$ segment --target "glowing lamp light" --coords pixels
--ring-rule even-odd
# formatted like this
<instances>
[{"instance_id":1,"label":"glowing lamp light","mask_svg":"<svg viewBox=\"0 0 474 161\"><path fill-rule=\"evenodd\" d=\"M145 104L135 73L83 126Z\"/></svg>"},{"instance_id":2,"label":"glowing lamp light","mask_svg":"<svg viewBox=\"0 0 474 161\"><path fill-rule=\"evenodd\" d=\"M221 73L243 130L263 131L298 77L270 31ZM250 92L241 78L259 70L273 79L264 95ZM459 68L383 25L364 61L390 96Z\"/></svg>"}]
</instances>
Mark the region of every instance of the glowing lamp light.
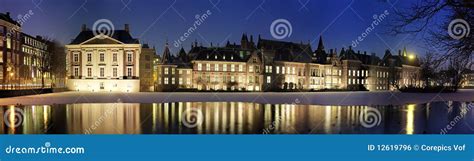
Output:
<instances>
[{"instance_id":1,"label":"glowing lamp light","mask_svg":"<svg viewBox=\"0 0 474 161\"><path fill-rule=\"evenodd\" d=\"M409 56L408 54L408 58L411 60L415 59L415 55L414 54L410 54Z\"/></svg>"}]
</instances>

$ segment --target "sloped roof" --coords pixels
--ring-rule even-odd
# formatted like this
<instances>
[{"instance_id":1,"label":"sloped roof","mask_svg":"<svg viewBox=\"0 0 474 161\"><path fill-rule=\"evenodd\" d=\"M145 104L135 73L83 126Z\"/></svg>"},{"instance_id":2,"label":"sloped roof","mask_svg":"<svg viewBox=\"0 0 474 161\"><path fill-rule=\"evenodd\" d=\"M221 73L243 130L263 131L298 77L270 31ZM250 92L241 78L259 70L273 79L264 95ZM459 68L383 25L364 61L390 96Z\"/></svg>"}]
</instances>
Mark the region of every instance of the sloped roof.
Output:
<instances>
[{"instance_id":1,"label":"sloped roof","mask_svg":"<svg viewBox=\"0 0 474 161\"><path fill-rule=\"evenodd\" d=\"M195 60L218 61L243 62L246 62L251 55L250 51L241 50L237 50L228 48L203 48L201 47L197 53L194 53L195 55L194 61Z\"/></svg>"},{"instance_id":2,"label":"sloped roof","mask_svg":"<svg viewBox=\"0 0 474 161\"><path fill-rule=\"evenodd\" d=\"M124 30L114 30L113 34L111 37L123 43L128 44L137 44L139 43L138 39L133 38L130 34L130 33ZM92 30L84 30L86 31L81 31L76 37L70 44L80 44L96 36Z\"/></svg>"},{"instance_id":3,"label":"sloped roof","mask_svg":"<svg viewBox=\"0 0 474 161\"><path fill-rule=\"evenodd\" d=\"M263 49L264 50L273 52L274 54L273 60L276 61L280 61L301 62L307 63L311 62L312 50L310 45L308 44L297 43L280 41L261 39L259 39L258 46L259 49Z\"/></svg>"}]
</instances>

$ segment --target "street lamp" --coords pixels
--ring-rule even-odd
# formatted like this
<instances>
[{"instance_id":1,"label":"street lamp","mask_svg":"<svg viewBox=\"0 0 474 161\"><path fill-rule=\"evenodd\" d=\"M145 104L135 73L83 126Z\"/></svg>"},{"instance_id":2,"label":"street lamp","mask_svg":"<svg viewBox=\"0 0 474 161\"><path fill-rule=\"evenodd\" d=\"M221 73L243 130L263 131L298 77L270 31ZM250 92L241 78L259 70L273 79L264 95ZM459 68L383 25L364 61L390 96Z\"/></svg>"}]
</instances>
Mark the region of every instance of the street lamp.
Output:
<instances>
[{"instance_id":1,"label":"street lamp","mask_svg":"<svg viewBox=\"0 0 474 161\"><path fill-rule=\"evenodd\" d=\"M407 57L411 60L414 60L415 59L415 55L413 54L411 54Z\"/></svg>"}]
</instances>

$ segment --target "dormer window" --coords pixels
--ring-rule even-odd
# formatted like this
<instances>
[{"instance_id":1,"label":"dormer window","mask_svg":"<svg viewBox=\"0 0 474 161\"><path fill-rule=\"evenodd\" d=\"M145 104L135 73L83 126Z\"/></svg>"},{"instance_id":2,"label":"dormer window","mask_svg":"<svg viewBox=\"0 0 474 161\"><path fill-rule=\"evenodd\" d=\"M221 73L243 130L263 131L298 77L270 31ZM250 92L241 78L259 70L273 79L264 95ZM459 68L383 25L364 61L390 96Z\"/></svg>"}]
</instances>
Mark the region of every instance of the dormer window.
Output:
<instances>
[{"instance_id":1,"label":"dormer window","mask_svg":"<svg viewBox=\"0 0 474 161\"><path fill-rule=\"evenodd\" d=\"M215 55L215 59L217 60L217 55Z\"/></svg>"},{"instance_id":2,"label":"dormer window","mask_svg":"<svg viewBox=\"0 0 474 161\"><path fill-rule=\"evenodd\" d=\"M226 55L223 55L223 59L224 61L226 57L224 56Z\"/></svg>"}]
</instances>

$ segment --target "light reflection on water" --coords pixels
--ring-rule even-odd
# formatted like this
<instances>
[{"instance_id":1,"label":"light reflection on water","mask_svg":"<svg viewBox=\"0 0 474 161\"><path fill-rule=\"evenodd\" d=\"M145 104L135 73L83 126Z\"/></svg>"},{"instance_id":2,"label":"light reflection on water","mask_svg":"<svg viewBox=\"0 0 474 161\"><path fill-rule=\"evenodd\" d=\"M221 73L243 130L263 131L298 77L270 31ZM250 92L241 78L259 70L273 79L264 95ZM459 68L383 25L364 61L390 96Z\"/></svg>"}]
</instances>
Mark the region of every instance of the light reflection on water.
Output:
<instances>
[{"instance_id":1,"label":"light reflection on water","mask_svg":"<svg viewBox=\"0 0 474 161\"><path fill-rule=\"evenodd\" d=\"M39 134L48 133L71 134L200 134L318 134L350 134L354 133L363 134L375 134L379 133L394 134L417 134L432 133L436 134L445 133L453 134L464 133L474 133L474 113L471 106L465 103L453 102L441 102L419 105L412 104L404 106L330 106L283 104L266 104L235 102L178 102L176 103L135 104L120 103L102 104L43 105L39 106L25 106L21 107L9 106L3 107L0 111L0 116L3 121L0 133L9 134ZM361 125L361 115L367 108L376 108L380 113L381 123L373 127L366 127ZM192 108L202 112L202 123L190 128L183 123L186 112ZM15 129L15 124L21 121L19 125Z\"/></svg>"}]
</instances>

